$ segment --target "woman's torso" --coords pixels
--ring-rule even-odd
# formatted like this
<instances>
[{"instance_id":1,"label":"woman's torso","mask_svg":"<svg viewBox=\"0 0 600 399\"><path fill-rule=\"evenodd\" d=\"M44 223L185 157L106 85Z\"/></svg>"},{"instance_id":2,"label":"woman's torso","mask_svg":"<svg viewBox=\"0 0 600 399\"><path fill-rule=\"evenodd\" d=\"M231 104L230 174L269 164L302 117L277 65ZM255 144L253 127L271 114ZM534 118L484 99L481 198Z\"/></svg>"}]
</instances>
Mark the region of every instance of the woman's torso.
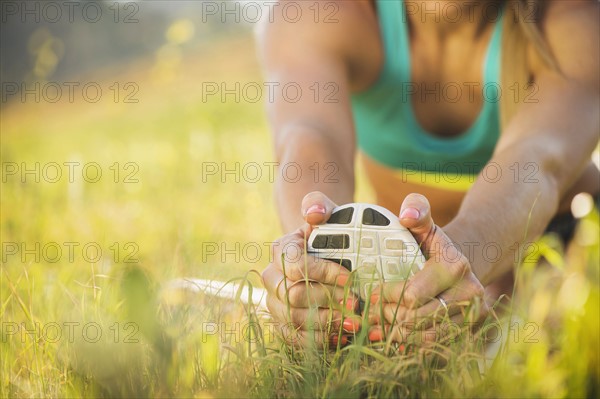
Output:
<instances>
[{"instance_id":1,"label":"woman's torso","mask_svg":"<svg viewBox=\"0 0 600 399\"><path fill-rule=\"evenodd\" d=\"M479 19L461 22L463 26L449 24L444 34L406 15L403 1L372 1L372 6L376 13L378 25L370 25L380 34L368 36L375 38L379 56L369 58L370 65L362 70L373 71L367 77L363 76L353 96L353 102L358 139L366 172L375 190L378 203L391 210L398 210L405 196L412 192L418 192L426 196L431 203L433 216L439 224L444 225L454 217L469 187L474 181L480 169L490 158L499 136L498 95L491 86L499 85L501 18L493 15L483 22ZM361 122L359 113L367 114L372 111L383 115L374 125L385 123L380 132L364 128L370 122L367 116ZM383 110L369 96L382 98L396 96L395 103L383 104ZM403 144L395 149L393 138ZM445 18L429 14L425 18ZM403 90L400 99L396 93Z\"/></svg>"}]
</instances>

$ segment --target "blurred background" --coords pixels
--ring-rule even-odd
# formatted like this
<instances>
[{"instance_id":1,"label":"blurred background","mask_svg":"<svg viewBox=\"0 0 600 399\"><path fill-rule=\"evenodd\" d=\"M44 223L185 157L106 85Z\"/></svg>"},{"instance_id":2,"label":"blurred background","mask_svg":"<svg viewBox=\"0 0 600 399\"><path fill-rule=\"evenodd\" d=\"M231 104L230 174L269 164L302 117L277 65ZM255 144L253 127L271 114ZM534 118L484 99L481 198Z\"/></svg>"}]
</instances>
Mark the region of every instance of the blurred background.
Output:
<instances>
[{"instance_id":1,"label":"blurred background","mask_svg":"<svg viewBox=\"0 0 600 399\"><path fill-rule=\"evenodd\" d=\"M248 101L238 95L204 95L206 84L234 89L237 85L262 84L253 44L253 19L245 18L239 4L195 1L99 2L74 2L70 7L58 2L26 2L3 3L1 29L3 205L2 226L3 240L33 247L51 242L65 242L98 243L102 250L101 267L120 262L109 247L115 243L123 253L136 251L135 259L176 275L189 274L223 278L251 267L262 269L267 254L249 253L246 264L240 260L240 248L249 243L272 241L278 235L278 224L272 209L271 182L263 163L272 161L270 141L263 113L264 99ZM62 262L44 262L55 255L36 260L34 255L24 261L42 264L49 273ZM217 243L218 252L202 259L203 242ZM70 267L74 269L89 268L80 252ZM232 14L222 20L220 7L231 7ZM235 253L221 259L221 245ZM9 255L8 262L22 263L19 254ZM259 164L258 174L244 166ZM218 264L228 268L205 267Z\"/></svg>"},{"instance_id":2,"label":"blurred background","mask_svg":"<svg viewBox=\"0 0 600 399\"><path fill-rule=\"evenodd\" d=\"M1 397L101 395L103 390L130 380L126 372L151 348L170 357L156 325L158 291L169 279L188 276L224 281L267 266L270 244L281 234L272 199L271 144L264 114L264 99L233 94L223 97L213 89L263 85L254 47L253 31L262 11L258 8L244 10L241 2L166 1L86 1L64 2L40 1L2 2L0 31L1 115L0 123L2 172L1 207L2 272L0 277L2 328ZM151 395L146 381L118 390L120 395ZM183 344L191 332L172 327L184 351L197 356L199 346ZM100 390L73 377L73 373L106 382ZM102 338L98 343L81 327L98 324ZM195 374L190 362L180 359L176 366ZM68 335L67 324L76 322L73 339Z\"/></svg>"}]
</instances>

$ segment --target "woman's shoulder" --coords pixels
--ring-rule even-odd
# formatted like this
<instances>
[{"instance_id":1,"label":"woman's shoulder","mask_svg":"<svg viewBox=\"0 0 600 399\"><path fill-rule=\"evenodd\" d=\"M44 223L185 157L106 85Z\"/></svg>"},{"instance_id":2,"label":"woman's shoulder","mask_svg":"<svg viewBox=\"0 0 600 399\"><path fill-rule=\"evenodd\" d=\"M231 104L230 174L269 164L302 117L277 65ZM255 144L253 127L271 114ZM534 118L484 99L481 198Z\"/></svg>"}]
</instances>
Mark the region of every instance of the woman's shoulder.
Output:
<instances>
[{"instance_id":1,"label":"woman's shoulder","mask_svg":"<svg viewBox=\"0 0 600 399\"><path fill-rule=\"evenodd\" d=\"M382 59L378 23L372 0L328 0L326 1L279 1L272 7L273 11L269 18L263 17L255 32L258 41L259 53L266 63L275 62L288 65L299 57L309 58L316 62L334 59L345 64L352 86L359 85L362 80L368 80L368 74L377 74L378 70L375 60Z\"/></svg>"},{"instance_id":2,"label":"woman's shoulder","mask_svg":"<svg viewBox=\"0 0 600 399\"><path fill-rule=\"evenodd\" d=\"M598 78L600 33L599 22L600 5L594 1L549 0L547 4L543 19L540 27L548 47L560 70L565 76L583 80L589 83L598 83ZM539 70L546 68L543 62L532 52L531 59L533 68Z\"/></svg>"},{"instance_id":3,"label":"woman's shoulder","mask_svg":"<svg viewBox=\"0 0 600 399\"><path fill-rule=\"evenodd\" d=\"M595 25L597 29L600 5L597 1L589 0L548 0L545 5L546 9L543 24L544 30L550 31L561 28L560 24L577 21L584 24L584 27L591 28Z\"/></svg>"}]
</instances>

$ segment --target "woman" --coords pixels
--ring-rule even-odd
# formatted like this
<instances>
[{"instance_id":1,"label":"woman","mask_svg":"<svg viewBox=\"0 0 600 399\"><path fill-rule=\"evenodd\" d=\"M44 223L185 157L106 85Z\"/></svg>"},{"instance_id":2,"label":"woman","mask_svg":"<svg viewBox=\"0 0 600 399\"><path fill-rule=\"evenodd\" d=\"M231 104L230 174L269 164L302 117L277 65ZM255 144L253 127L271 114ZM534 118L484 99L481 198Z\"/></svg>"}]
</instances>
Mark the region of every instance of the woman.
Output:
<instances>
[{"instance_id":1,"label":"woman","mask_svg":"<svg viewBox=\"0 0 600 399\"><path fill-rule=\"evenodd\" d=\"M293 244L302 248L312 226L326 221L335 205L353 201L356 142L379 204L399 213L400 222L411 231L429 258L424 268L410 279L403 293L403 283L386 283L373 293L370 302L384 306L383 318L375 316L368 336L373 340L382 339L384 329L391 329L393 339L401 340L404 320L425 317L445 306L453 320L461 322L465 303L481 303L479 317L488 311L483 296L492 301L504 288L524 247L543 233L553 218L568 213L570 201L578 192L599 193L599 172L589 158L599 139L598 6L595 2L533 1L449 1L405 2L392 0L321 2L318 16L313 2L301 3L303 17L295 22L278 15L263 24L258 36L267 81L295 82L306 94L295 102L281 98L268 105L278 163L298 163L304 172L300 180L280 179L276 185L276 198L284 231L292 232L278 240L272 262L262 275L269 294L268 305L274 316L285 323L290 317L302 340L346 342L347 336L329 335L340 322L349 334L362 327L339 309L349 272L339 265L309 256L287 256L284 273L280 252ZM313 332L311 307L318 307L315 318L323 328ZM333 308L334 329L325 329ZM336 11L331 19L324 18L325 10ZM325 101L326 94L335 94L335 101ZM345 307L355 309L356 300L351 300ZM297 284L308 279L320 284Z\"/></svg>"}]
</instances>

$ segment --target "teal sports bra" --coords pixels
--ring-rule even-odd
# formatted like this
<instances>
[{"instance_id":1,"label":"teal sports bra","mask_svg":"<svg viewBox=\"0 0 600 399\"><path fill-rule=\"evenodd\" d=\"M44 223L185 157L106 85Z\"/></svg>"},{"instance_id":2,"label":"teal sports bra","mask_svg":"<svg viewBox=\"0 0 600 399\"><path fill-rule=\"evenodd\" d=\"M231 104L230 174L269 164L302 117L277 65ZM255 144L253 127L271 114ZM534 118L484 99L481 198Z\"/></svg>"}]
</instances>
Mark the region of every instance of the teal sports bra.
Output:
<instances>
[{"instance_id":1,"label":"teal sports bra","mask_svg":"<svg viewBox=\"0 0 600 399\"><path fill-rule=\"evenodd\" d=\"M411 70L408 25L403 1L377 0L377 10L385 56L384 64L376 82L367 90L352 95L352 106L359 147L368 156L379 163L397 170L436 174L443 173L462 181L467 180L471 183L491 158L500 133L499 112L499 101L501 93L499 88L502 26L501 14L496 22L483 65L483 85L474 86L474 90L483 90L484 100L479 114L473 124L465 131L455 137L447 138L436 136L422 128L415 116L411 100ZM461 95L469 95L468 86L444 87L441 93L457 93L457 87L461 89ZM466 190L470 184L455 184L453 189Z\"/></svg>"}]
</instances>

